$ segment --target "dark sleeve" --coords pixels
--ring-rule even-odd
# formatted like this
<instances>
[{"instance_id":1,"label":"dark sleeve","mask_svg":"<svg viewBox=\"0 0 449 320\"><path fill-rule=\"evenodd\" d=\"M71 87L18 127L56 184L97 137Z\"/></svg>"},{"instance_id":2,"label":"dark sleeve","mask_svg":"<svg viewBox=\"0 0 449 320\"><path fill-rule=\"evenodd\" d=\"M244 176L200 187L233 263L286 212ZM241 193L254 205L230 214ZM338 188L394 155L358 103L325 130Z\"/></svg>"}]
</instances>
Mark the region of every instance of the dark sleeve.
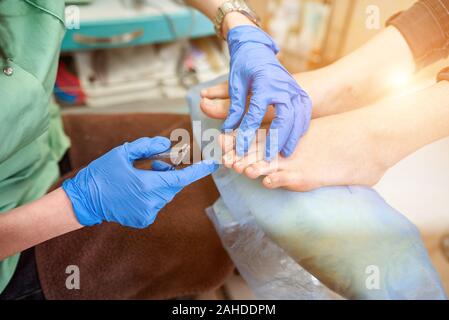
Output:
<instances>
[{"instance_id":1,"label":"dark sleeve","mask_svg":"<svg viewBox=\"0 0 449 320\"><path fill-rule=\"evenodd\" d=\"M390 18L387 24L396 27L402 33L413 53L418 70L438 60L448 57L449 53L449 0L420 0L409 9Z\"/></svg>"}]
</instances>

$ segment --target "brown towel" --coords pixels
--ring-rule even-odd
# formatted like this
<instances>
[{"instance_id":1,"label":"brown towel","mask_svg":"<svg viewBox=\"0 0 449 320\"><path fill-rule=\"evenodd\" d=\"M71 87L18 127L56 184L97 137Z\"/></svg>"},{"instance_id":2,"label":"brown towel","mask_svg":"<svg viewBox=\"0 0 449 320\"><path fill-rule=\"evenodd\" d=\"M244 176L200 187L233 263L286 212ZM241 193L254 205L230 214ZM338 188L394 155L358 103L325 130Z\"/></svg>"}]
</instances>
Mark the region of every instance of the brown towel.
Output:
<instances>
[{"instance_id":1,"label":"brown towel","mask_svg":"<svg viewBox=\"0 0 449 320\"><path fill-rule=\"evenodd\" d=\"M80 230L49 241L36 247L36 256L40 281L47 299L164 299L188 296L215 289L221 285L232 270L233 266L204 210L218 198L218 193L210 177L188 187L161 211L155 223L150 228L143 230L135 230L110 223ZM72 165L82 166L119 144L143 136L168 135L172 128L190 128L189 120L187 116L134 114L136 115L86 115L66 116L64 120L67 132L72 140L70 158ZM66 269L68 265L77 265L80 270L80 290L68 290L65 284L67 278Z\"/></svg>"}]
</instances>

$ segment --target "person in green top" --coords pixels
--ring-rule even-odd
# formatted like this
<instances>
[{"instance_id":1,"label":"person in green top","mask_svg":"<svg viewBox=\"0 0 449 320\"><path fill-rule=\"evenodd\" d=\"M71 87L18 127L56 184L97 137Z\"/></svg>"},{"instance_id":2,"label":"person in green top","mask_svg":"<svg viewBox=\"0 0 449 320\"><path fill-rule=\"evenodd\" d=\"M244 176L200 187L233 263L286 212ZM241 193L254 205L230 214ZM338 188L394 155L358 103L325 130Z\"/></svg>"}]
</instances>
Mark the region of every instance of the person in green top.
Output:
<instances>
[{"instance_id":1,"label":"person in green top","mask_svg":"<svg viewBox=\"0 0 449 320\"><path fill-rule=\"evenodd\" d=\"M69 147L71 143L64 133L59 112L51 97L56 75L61 43L65 32L63 0L0 0L0 218L0 293L6 288L15 271L21 251L53 238L84 227L99 224L106 221L136 228L145 228L153 223L160 209L173 199L176 194L189 184L208 175L217 169L217 163L202 162L175 172L157 161L151 170L138 170L133 165L134 161L167 151L170 147L170 141L164 138L144 138L119 146L81 170L77 176L64 182L63 187L47 194L49 189L59 177L58 163ZM221 20L218 30L224 38L233 30L232 40L231 79L234 111L243 116L246 94L254 87L276 87L274 81L294 82L294 80L276 59L277 47L268 35L259 29L248 15L236 10L229 10ZM185 2L206 14L210 19L214 19L217 11L224 4L236 6L242 5L242 1L211 0L207 1L191 0ZM277 79L263 70L268 67L276 68ZM246 56L257 53L258 58L247 64ZM291 95L287 94L283 97L289 101Z\"/></svg>"}]
</instances>

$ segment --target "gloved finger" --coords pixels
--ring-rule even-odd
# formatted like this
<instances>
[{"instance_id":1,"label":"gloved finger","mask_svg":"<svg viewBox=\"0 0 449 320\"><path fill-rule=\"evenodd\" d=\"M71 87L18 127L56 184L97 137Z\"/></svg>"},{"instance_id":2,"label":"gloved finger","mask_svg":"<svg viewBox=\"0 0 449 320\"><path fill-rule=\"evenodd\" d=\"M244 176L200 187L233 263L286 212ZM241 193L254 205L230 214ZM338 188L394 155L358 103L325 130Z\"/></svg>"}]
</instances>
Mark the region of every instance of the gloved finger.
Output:
<instances>
[{"instance_id":1,"label":"gloved finger","mask_svg":"<svg viewBox=\"0 0 449 320\"><path fill-rule=\"evenodd\" d=\"M291 104L277 104L275 108L275 117L270 127L266 144L265 153L265 157L266 161L270 161L279 154L280 150L282 150L291 134L294 124L294 117L295 111Z\"/></svg>"},{"instance_id":2,"label":"gloved finger","mask_svg":"<svg viewBox=\"0 0 449 320\"><path fill-rule=\"evenodd\" d=\"M163 161L156 160L152 162L151 170L156 171L162 172L171 170L173 167L173 166Z\"/></svg>"},{"instance_id":3,"label":"gloved finger","mask_svg":"<svg viewBox=\"0 0 449 320\"><path fill-rule=\"evenodd\" d=\"M229 98L229 95L228 82L225 82L209 88L207 88L202 90L201 93L201 97L211 99L225 99Z\"/></svg>"},{"instance_id":4,"label":"gloved finger","mask_svg":"<svg viewBox=\"0 0 449 320\"><path fill-rule=\"evenodd\" d=\"M164 137L159 137L151 138L145 137L134 141L130 143L125 143L124 147L127 151L129 159L132 162L141 159L145 159L150 157L161 153L166 151L170 148L171 144L170 140Z\"/></svg>"},{"instance_id":5,"label":"gloved finger","mask_svg":"<svg viewBox=\"0 0 449 320\"><path fill-rule=\"evenodd\" d=\"M294 118L293 127L291 131L290 135L284 146L281 150L281 154L285 157L290 157L295 150L298 144L301 137L305 134L308 129L310 123L312 110L312 103L308 97L297 96L292 100L294 112Z\"/></svg>"},{"instance_id":6,"label":"gloved finger","mask_svg":"<svg viewBox=\"0 0 449 320\"><path fill-rule=\"evenodd\" d=\"M245 80L240 77L235 76L232 72L230 76L229 94L231 101L231 105L226 119L223 125L222 130L229 130L234 129L237 127L241 120L245 111L246 104L248 92L248 84Z\"/></svg>"},{"instance_id":7,"label":"gloved finger","mask_svg":"<svg viewBox=\"0 0 449 320\"><path fill-rule=\"evenodd\" d=\"M268 105L268 103L264 102L264 99L257 95L253 95L250 102L249 108L247 113L244 117L240 126L237 134L236 145L236 151L238 156L242 157L248 152L249 148L254 140L257 129L259 129L263 121Z\"/></svg>"},{"instance_id":8,"label":"gloved finger","mask_svg":"<svg viewBox=\"0 0 449 320\"><path fill-rule=\"evenodd\" d=\"M184 169L175 171L169 171L160 174L164 175L164 179L170 187L185 187L196 181L201 179L215 172L219 167L217 163L212 161L203 161L192 165Z\"/></svg>"}]
</instances>

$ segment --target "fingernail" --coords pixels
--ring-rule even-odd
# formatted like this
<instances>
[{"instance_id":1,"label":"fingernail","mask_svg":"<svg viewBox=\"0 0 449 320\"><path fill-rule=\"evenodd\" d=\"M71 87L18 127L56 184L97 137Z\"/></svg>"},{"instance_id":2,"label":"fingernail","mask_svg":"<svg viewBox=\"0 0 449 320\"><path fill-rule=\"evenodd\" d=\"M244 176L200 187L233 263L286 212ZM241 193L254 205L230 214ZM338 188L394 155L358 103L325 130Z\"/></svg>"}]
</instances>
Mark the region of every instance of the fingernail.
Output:
<instances>
[{"instance_id":1,"label":"fingernail","mask_svg":"<svg viewBox=\"0 0 449 320\"><path fill-rule=\"evenodd\" d=\"M265 179L265 184L268 185L272 185L273 182L271 178L267 177Z\"/></svg>"},{"instance_id":2,"label":"fingernail","mask_svg":"<svg viewBox=\"0 0 449 320\"><path fill-rule=\"evenodd\" d=\"M201 95L203 96L207 95L207 91L208 90L204 89L202 90L201 91Z\"/></svg>"}]
</instances>

